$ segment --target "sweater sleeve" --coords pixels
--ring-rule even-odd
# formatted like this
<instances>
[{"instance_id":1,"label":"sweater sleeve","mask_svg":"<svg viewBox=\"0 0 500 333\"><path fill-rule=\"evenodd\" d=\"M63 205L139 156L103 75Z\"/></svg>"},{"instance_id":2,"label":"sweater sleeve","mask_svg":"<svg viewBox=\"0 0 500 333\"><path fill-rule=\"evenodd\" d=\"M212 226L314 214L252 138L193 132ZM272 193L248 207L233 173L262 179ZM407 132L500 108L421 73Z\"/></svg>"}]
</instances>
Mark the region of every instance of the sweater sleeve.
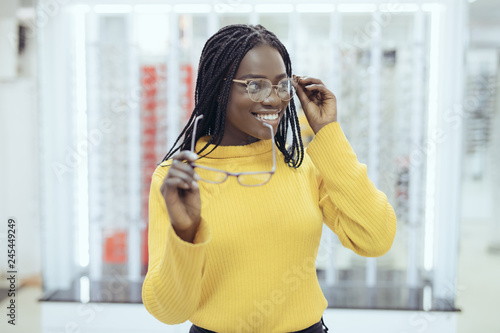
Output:
<instances>
[{"instance_id":1,"label":"sweater sleeve","mask_svg":"<svg viewBox=\"0 0 500 333\"><path fill-rule=\"evenodd\" d=\"M357 157L344 134L338 122L333 122L323 127L317 134L306 150L316 168L320 194L319 199L319 205L323 212L325 223L338 237L343 246L352 250L359 255L367 257L376 257L381 256L388 252L392 246L396 231L396 215L385 194L376 188L372 181L368 178L366 165L359 162Z\"/></svg>"},{"instance_id":2,"label":"sweater sleeve","mask_svg":"<svg viewBox=\"0 0 500 333\"><path fill-rule=\"evenodd\" d=\"M177 235L170 222L165 202L160 190L162 182L168 168L159 166L153 175L151 183L149 198L149 216L148 247L149 255L148 270L142 288L142 300L147 311L160 321L170 325L185 322L197 308L201 293L201 282L204 271L206 248L211 239L211 230L206 221L202 218L196 234L193 243L186 242Z\"/></svg>"}]
</instances>

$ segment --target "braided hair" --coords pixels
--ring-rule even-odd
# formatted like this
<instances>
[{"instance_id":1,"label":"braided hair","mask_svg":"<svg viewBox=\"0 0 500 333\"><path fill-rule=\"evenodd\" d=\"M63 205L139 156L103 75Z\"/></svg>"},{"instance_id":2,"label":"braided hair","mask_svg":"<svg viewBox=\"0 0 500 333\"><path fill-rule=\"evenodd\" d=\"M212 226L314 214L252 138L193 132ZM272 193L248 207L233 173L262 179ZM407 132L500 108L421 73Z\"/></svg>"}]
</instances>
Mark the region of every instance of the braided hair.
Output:
<instances>
[{"instance_id":1,"label":"braided hair","mask_svg":"<svg viewBox=\"0 0 500 333\"><path fill-rule=\"evenodd\" d=\"M223 27L206 42L201 54L195 90L195 106L190 118L174 144L162 161L168 160L178 150L189 150L192 137L195 134L195 141L206 135L212 136L208 142L198 153L199 154L207 149L211 143L215 146L211 151L200 157L206 156L218 146L222 140L224 132L228 99L232 81L241 61L248 51L257 46L268 45L275 48L280 54L284 62L288 77L292 76L291 60L285 47L275 34L269 31L261 25L234 24ZM278 127L275 137L276 146L283 153L285 162L291 167L297 168L301 165L304 155L304 149L300 132L300 127L294 102L292 98L287 107L285 113ZM292 130L292 145L287 149L285 145L288 132L288 124ZM193 133L194 120L199 115L205 116L198 121L197 133ZM182 138L180 145L175 147Z\"/></svg>"}]
</instances>

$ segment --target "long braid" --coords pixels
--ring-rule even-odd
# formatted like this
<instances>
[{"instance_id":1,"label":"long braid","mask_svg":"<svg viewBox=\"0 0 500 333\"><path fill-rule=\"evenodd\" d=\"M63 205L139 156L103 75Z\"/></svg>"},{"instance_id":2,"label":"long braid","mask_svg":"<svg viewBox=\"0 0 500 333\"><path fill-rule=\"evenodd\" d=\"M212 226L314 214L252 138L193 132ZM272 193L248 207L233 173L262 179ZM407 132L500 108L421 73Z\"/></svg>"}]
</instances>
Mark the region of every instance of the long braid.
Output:
<instances>
[{"instance_id":1,"label":"long braid","mask_svg":"<svg viewBox=\"0 0 500 333\"><path fill-rule=\"evenodd\" d=\"M285 64L287 76L292 77L291 60L285 47L273 32L269 31L261 25L253 25L237 24L223 27L206 42L203 48L200 60L196 83L195 96L195 107L186 125L172 147L161 162L170 159L178 150L189 150L193 134L196 140L205 135L211 135L210 139L204 147L196 153L201 154L211 143L215 146L212 151L221 143L224 133L227 105L232 82L240 63L248 51L257 46L264 45L269 45L275 48L281 55ZM298 168L303 161L304 151L296 109L292 98L288 105L275 137L276 145L283 154L285 162L291 167ZM289 125L292 130L292 145L286 150L286 142ZM205 115L198 123L197 133L193 133L194 120L199 115ZM206 153L203 157L208 155L211 151Z\"/></svg>"}]
</instances>

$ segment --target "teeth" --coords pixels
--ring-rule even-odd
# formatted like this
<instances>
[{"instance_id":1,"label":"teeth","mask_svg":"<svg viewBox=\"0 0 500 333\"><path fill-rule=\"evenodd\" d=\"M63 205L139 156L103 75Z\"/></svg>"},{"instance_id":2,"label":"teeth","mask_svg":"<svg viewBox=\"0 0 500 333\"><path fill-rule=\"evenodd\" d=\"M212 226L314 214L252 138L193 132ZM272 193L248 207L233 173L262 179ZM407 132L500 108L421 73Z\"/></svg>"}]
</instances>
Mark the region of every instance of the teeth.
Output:
<instances>
[{"instance_id":1,"label":"teeth","mask_svg":"<svg viewBox=\"0 0 500 333\"><path fill-rule=\"evenodd\" d=\"M278 119L278 114L270 114L268 115L255 115L258 119L263 120L274 120Z\"/></svg>"}]
</instances>

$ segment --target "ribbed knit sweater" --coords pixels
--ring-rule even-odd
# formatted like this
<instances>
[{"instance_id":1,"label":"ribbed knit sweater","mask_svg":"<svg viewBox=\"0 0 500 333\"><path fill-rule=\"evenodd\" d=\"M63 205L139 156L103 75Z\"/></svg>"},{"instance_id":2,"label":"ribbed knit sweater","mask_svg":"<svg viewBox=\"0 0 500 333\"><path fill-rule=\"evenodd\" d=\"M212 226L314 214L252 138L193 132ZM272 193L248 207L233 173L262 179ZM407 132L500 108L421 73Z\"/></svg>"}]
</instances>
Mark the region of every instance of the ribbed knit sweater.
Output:
<instances>
[{"instance_id":1,"label":"ribbed knit sweater","mask_svg":"<svg viewBox=\"0 0 500 333\"><path fill-rule=\"evenodd\" d=\"M149 268L143 284L142 297L147 311L160 321L167 324L179 324L188 320L203 328L217 332L293 332L309 327L320 320L328 305L317 279L315 264L324 223L337 235L343 246L362 256L371 257L381 256L391 248L396 230L396 216L384 193L377 189L368 177L366 165L359 162L337 121L322 127L307 148L302 165L298 168L291 168L284 161L282 153L276 148L276 172L267 184L257 187L242 187L233 176L220 185L199 181L201 201L201 221L192 244L183 240L175 233L171 225L160 187L172 161L166 161L157 167L152 177L149 207ZM261 140L251 144L240 146L221 146L195 163L234 172L272 170L272 140ZM204 136L196 143L196 152L205 145L210 137Z\"/></svg>"}]
</instances>

